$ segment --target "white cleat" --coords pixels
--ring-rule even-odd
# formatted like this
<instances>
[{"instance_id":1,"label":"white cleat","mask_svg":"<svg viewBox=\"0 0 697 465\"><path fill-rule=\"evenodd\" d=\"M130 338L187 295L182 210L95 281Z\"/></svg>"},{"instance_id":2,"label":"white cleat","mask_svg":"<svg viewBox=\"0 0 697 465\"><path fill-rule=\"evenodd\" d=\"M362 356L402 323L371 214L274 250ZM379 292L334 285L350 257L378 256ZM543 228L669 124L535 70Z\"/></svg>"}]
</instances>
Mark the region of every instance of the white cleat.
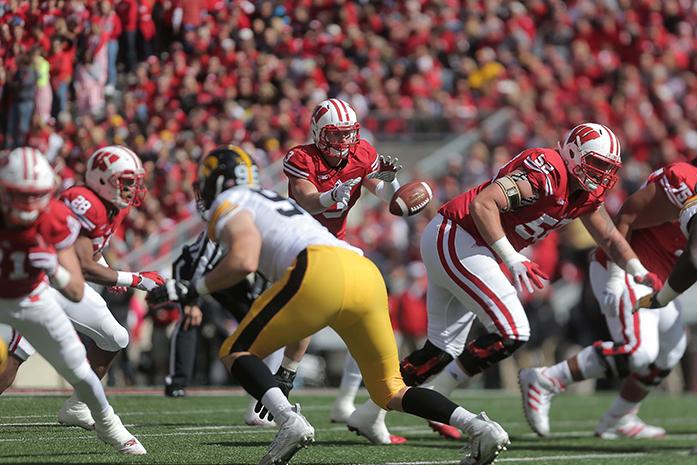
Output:
<instances>
[{"instance_id":1,"label":"white cleat","mask_svg":"<svg viewBox=\"0 0 697 465\"><path fill-rule=\"evenodd\" d=\"M306 447L314 442L315 429L300 412L300 405L296 404L288 414L287 419L281 424L280 429L275 437L268 450L259 463L259 465L286 465L293 456L301 449Z\"/></svg>"},{"instance_id":2,"label":"white cleat","mask_svg":"<svg viewBox=\"0 0 697 465\"><path fill-rule=\"evenodd\" d=\"M106 419L103 424L95 423L95 428L98 438L110 445L119 452L128 455L144 455L147 453L145 448L141 444L136 437L131 434L123 425L119 417L114 413L112 408L109 406L109 412Z\"/></svg>"},{"instance_id":3,"label":"white cleat","mask_svg":"<svg viewBox=\"0 0 697 465\"><path fill-rule=\"evenodd\" d=\"M352 400L346 400L339 398L337 398L334 403L331 410L330 417L330 421L333 423L346 423L351 415L356 409L356 408Z\"/></svg>"},{"instance_id":4,"label":"white cleat","mask_svg":"<svg viewBox=\"0 0 697 465\"><path fill-rule=\"evenodd\" d=\"M384 445L399 444L407 442L406 438L390 434L386 426L385 421L386 411L382 409L372 402L368 401L360 406L352 413L347 422L348 429L353 432L368 439L371 443Z\"/></svg>"},{"instance_id":5,"label":"white cleat","mask_svg":"<svg viewBox=\"0 0 697 465\"><path fill-rule=\"evenodd\" d=\"M460 465L486 465L495 462L500 452L504 451L510 443L509 437L505 430L497 423L489 419L485 412L482 412L465 425L464 432L469 435L469 445L465 446L465 450L469 450L469 454L461 460Z\"/></svg>"},{"instance_id":6,"label":"white cleat","mask_svg":"<svg viewBox=\"0 0 697 465\"><path fill-rule=\"evenodd\" d=\"M256 399L252 399L245 414L244 420L245 424L251 426L264 427L268 428L277 426L276 422L272 420L268 420L268 414L263 418L260 417L259 414L255 412L255 407L257 403Z\"/></svg>"},{"instance_id":7,"label":"white cleat","mask_svg":"<svg viewBox=\"0 0 697 465\"><path fill-rule=\"evenodd\" d=\"M649 425L644 422L635 414L629 414L622 417L618 420L611 417L606 414L601 420L595 431L596 436L603 439L619 439L623 438L646 439L661 439L666 437L666 430L660 427Z\"/></svg>"},{"instance_id":8,"label":"white cleat","mask_svg":"<svg viewBox=\"0 0 697 465\"><path fill-rule=\"evenodd\" d=\"M518 376L519 384L522 396L523 409L527 421L535 433L542 437L548 436L550 432L549 419L549 413L552 397L563 390L543 373L543 369L539 368L533 368L531 369L521 369Z\"/></svg>"},{"instance_id":9,"label":"white cleat","mask_svg":"<svg viewBox=\"0 0 697 465\"><path fill-rule=\"evenodd\" d=\"M68 426L77 426L87 430L92 431L95 429L95 422L89 409L85 403L78 400L75 394L74 394L65 401L58 413L58 422L63 425Z\"/></svg>"}]
</instances>

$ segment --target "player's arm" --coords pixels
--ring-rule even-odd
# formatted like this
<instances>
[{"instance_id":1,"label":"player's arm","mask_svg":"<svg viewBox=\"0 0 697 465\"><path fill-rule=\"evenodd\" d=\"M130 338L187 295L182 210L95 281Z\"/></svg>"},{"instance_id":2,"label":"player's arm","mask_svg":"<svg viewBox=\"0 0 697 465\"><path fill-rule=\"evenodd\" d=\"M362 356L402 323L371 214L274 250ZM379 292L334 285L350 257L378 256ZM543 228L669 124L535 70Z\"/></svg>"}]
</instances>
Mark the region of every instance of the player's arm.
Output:
<instances>
[{"instance_id":1,"label":"player's arm","mask_svg":"<svg viewBox=\"0 0 697 465\"><path fill-rule=\"evenodd\" d=\"M158 273L150 271L135 273L115 270L108 266L102 256L98 255L97 261L93 252L93 248L91 239L84 235L80 235L75 242L74 247L81 269L86 281L105 286L120 286L131 287L147 291L153 288L164 284L165 280Z\"/></svg>"},{"instance_id":2,"label":"player's arm","mask_svg":"<svg viewBox=\"0 0 697 465\"><path fill-rule=\"evenodd\" d=\"M63 272L59 271L50 279L51 285L60 291L66 298L74 302L78 302L82 300L84 293L84 279L80 268L80 264L75 252L74 245L56 252L57 259L59 266L68 274L61 277L57 276Z\"/></svg>"},{"instance_id":3,"label":"player's arm","mask_svg":"<svg viewBox=\"0 0 697 465\"><path fill-rule=\"evenodd\" d=\"M658 277L646 269L626 239L618 230L603 204L598 209L591 213L581 216L581 220L589 233L593 238L597 245L603 249L614 263L634 277L637 282L644 283L654 288L660 287L660 281Z\"/></svg>"},{"instance_id":4,"label":"player's arm","mask_svg":"<svg viewBox=\"0 0 697 465\"><path fill-rule=\"evenodd\" d=\"M629 240L632 231L651 227L675 220L679 213L679 209L673 204L670 201L663 190L658 187L656 183L650 183L636 192L627 199L622 206L614 221L617 229L622 236Z\"/></svg>"},{"instance_id":5,"label":"player's arm","mask_svg":"<svg viewBox=\"0 0 697 465\"><path fill-rule=\"evenodd\" d=\"M289 180L290 192L292 196L301 207L313 215L321 213L337 203L342 202L347 203L350 198L351 190L354 186L360 182L361 178L355 178L336 185L333 189L325 192L319 192L316 186L311 182L307 180L289 175Z\"/></svg>"},{"instance_id":6,"label":"player's arm","mask_svg":"<svg viewBox=\"0 0 697 465\"><path fill-rule=\"evenodd\" d=\"M522 292L521 281L530 292L534 292L530 282L542 290L543 284L540 278L549 279L536 265L523 255L516 251L505 235L501 221L500 213L514 210L520 207L534 203L538 199L538 194L533 187L524 171L516 171L499 178L483 189L472 201L470 205L470 213L481 236L496 253L510 270L514 278L514 283L519 292Z\"/></svg>"}]
</instances>

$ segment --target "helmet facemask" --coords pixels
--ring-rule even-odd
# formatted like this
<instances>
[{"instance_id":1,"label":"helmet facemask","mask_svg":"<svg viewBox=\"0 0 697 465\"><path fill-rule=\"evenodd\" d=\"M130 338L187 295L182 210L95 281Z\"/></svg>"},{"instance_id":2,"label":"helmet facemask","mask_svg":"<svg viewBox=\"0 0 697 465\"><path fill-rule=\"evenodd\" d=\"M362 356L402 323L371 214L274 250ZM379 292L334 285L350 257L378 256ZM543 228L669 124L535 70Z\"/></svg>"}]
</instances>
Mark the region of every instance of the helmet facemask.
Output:
<instances>
[{"instance_id":1,"label":"helmet facemask","mask_svg":"<svg viewBox=\"0 0 697 465\"><path fill-rule=\"evenodd\" d=\"M119 208L125 208L130 206L139 207L142 203L144 197L147 191L144 185L144 174L130 171L125 171L116 176L110 176L109 181L115 191L115 196L113 200L114 205Z\"/></svg>"},{"instance_id":2,"label":"helmet facemask","mask_svg":"<svg viewBox=\"0 0 697 465\"><path fill-rule=\"evenodd\" d=\"M2 186L0 189L0 199L8 222L17 226L26 226L31 225L48 206L53 193L53 189L33 190L23 189L11 186Z\"/></svg>"},{"instance_id":3,"label":"helmet facemask","mask_svg":"<svg viewBox=\"0 0 697 465\"><path fill-rule=\"evenodd\" d=\"M351 126L347 126L341 127L333 125L328 125L322 128L320 132L319 141L317 145L320 150L326 155L337 158L345 159L353 154L360 138L359 133L360 123L355 123Z\"/></svg>"}]
</instances>

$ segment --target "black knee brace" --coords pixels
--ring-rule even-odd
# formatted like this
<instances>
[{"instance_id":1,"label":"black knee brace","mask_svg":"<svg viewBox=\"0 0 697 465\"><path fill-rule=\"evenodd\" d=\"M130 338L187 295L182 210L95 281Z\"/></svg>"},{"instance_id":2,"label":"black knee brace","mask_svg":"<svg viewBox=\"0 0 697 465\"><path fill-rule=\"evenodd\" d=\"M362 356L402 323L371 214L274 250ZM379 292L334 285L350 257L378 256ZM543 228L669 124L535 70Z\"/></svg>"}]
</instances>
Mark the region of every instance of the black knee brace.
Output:
<instances>
[{"instance_id":1,"label":"black knee brace","mask_svg":"<svg viewBox=\"0 0 697 465\"><path fill-rule=\"evenodd\" d=\"M527 341L505 338L495 333L490 333L481 336L468 344L465 349L458 357L463 369L470 377L481 372L485 369L508 357Z\"/></svg>"},{"instance_id":2,"label":"black knee brace","mask_svg":"<svg viewBox=\"0 0 697 465\"><path fill-rule=\"evenodd\" d=\"M603 341L598 341L593 344L593 348L601 361L605 369L606 378L614 378L612 377L624 378L630 374L630 355L625 353L615 353L603 347ZM620 348L623 344L616 343L615 347Z\"/></svg>"},{"instance_id":3,"label":"black knee brace","mask_svg":"<svg viewBox=\"0 0 697 465\"><path fill-rule=\"evenodd\" d=\"M453 360L453 357L440 349L427 340L423 348L415 351L402 360L400 364L400 369L403 380L409 386L416 386L421 384L434 375L438 373Z\"/></svg>"},{"instance_id":4,"label":"black knee brace","mask_svg":"<svg viewBox=\"0 0 697 465\"><path fill-rule=\"evenodd\" d=\"M656 387L661 384L663 380L671 373L671 369L662 369L656 366L654 362L649 366L650 370L649 375L641 375L634 373L631 375L647 388L651 388Z\"/></svg>"}]
</instances>

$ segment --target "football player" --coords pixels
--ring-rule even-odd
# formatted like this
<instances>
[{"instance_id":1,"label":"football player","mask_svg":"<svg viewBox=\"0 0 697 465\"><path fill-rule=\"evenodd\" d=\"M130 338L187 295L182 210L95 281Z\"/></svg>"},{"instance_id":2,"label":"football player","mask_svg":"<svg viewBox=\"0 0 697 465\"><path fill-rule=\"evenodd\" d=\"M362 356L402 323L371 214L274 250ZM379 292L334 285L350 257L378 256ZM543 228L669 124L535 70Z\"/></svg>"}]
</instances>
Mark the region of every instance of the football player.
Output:
<instances>
[{"instance_id":1,"label":"football player","mask_svg":"<svg viewBox=\"0 0 697 465\"><path fill-rule=\"evenodd\" d=\"M73 186L60 194L60 198L77 220L80 230L74 246L85 281L107 286L131 287L146 291L164 283L164 279L158 273L148 271L137 273L114 270L107 265L102 254L112 235L119 227L131 207L140 205L144 191L143 183L144 171L141 161L135 153L123 146L107 146L96 151L87 161L84 186ZM87 356L92 367L100 379L104 377L119 351L127 347L129 340L128 331L116 321L100 294L90 286L85 285L83 298L76 303L60 296L55 297L77 330L94 341L87 349ZM19 331L13 331L10 340L10 351L12 355L8 368L0 377L0 393L11 385L21 364L34 353L34 349ZM64 404L57 415L61 424L80 427L90 430L94 428L94 421L89 409L74 393Z\"/></svg>"},{"instance_id":2,"label":"football player","mask_svg":"<svg viewBox=\"0 0 697 465\"><path fill-rule=\"evenodd\" d=\"M660 438L665 436L665 429L645 424L637 415L641 402L669 373L682 357L687 346L680 309L662 294L659 302L663 303L661 313L645 309L633 314L630 310L640 297L653 295L651 288L636 282L611 260L603 250L596 250L589 270L592 289L599 302L613 341L598 341L567 360L553 366L521 370L519 376L525 414L533 430L542 437L549 434L549 411L551 399L569 384L582 380L609 377L624 378L620 394L596 426L595 435L609 440L621 437L644 438ZM683 162L668 165L651 174L644 186L626 200L615 220L618 231L628 240L642 262L650 263L662 282L666 279L686 244L685 238L680 229L680 211L686 199L694 195L697 182L697 167Z\"/></svg>"},{"instance_id":3,"label":"football player","mask_svg":"<svg viewBox=\"0 0 697 465\"><path fill-rule=\"evenodd\" d=\"M261 359L278 349L308 337L325 327L330 326L342 337L359 366L371 398L382 408L398 410L454 425L469 434L471 453L460 463L472 465L490 463L509 442L507 433L483 413L476 415L454 404L436 391L405 386L400 376L396 345L389 318L385 285L378 268L362 255L362 251L335 237L293 201L271 191L257 188L257 169L251 157L239 147L229 146L205 156L199 170L198 184L203 206L209 211L208 236L225 248L226 253L213 270L193 283L171 280L164 286L149 292L148 299L154 305L175 301L185 305L197 297L228 288L243 280L250 273L259 271L273 283L254 303L235 331L221 346L219 354L225 366L246 391L261 401L272 414L280 429L260 465L286 464L298 450L314 441L314 429L301 414L299 405L292 406L278 385L276 379Z\"/></svg>"},{"instance_id":4,"label":"football player","mask_svg":"<svg viewBox=\"0 0 697 465\"><path fill-rule=\"evenodd\" d=\"M284 158L284 171L289 179L288 190L291 197L339 239L344 239L348 214L361 194L361 187L365 187L384 202L389 203L399 184L395 175L401 168L396 158L381 157L370 143L360 137L360 126L355 112L348 102L334 98L321 101L313 111L311 122L313 143L293 147ZM361 375L355 361L349 354L346 359L339 392L330 414L331 422L347 423L350 429L366 437L372 442L382 444L397 444L406 442L405 438L389 434L384 419L386 412L370 401L356 409L354 401L361 383ZM301 358L309 340L299 347L289 348L278 374L279 378L294 377L297 364L294 360Z\"/></svg>"},{"instance_id":5,"label":"football player","mask_svg":"<svg viewBox=\"0 0 697 465\"><path fill-rule=\"evenodd\" d=\"M131 455L144 455L146 451L136 438L127 431L107 401L102 385L86 359L86 352L73 327L58 301L60 295L72 302L78 303L85 295L85 286L74 244L81 229L78 221L63 203L52 198L55 186L55 179L53 171L43 155L35 149L22 147L0 157L0 305L0 322L12 326L22 333L36 349L74 388L79 398L87 405L93 419L97 436L120 452Z\"/></svg>"},{"instance_id":6,"label":"football player","mask_svg":"<svg viewBox=\"0 0 697 465\"><path fill-rule=\"evenodd\" d=\"M436 216L425 229L421 241L421 255L428 272L428 338L425 346L406 357L401 364L402 375L408 385L419 385L448 366L447 370L434 381L434 387L447 395L459 384L511 355L530 338L530 327L518 294L543 288L546 277L536 264L519 251L579 217L596 242L620 268L642 283L654 284L658 279L644 267L623 236L617 231L603 204L606 192L614 186L621 163L619 141L612 131L600 124L583 123L570 131L558 148L536 148L524 150L500 169L494 178L460 195L443 205ZM475 317L484 325L486 333L465 344ZM500 267L501 262L511 272L513 284ZM439 433L453 437L448 430L439 429Z\"/></svg>"}]
</instances>

